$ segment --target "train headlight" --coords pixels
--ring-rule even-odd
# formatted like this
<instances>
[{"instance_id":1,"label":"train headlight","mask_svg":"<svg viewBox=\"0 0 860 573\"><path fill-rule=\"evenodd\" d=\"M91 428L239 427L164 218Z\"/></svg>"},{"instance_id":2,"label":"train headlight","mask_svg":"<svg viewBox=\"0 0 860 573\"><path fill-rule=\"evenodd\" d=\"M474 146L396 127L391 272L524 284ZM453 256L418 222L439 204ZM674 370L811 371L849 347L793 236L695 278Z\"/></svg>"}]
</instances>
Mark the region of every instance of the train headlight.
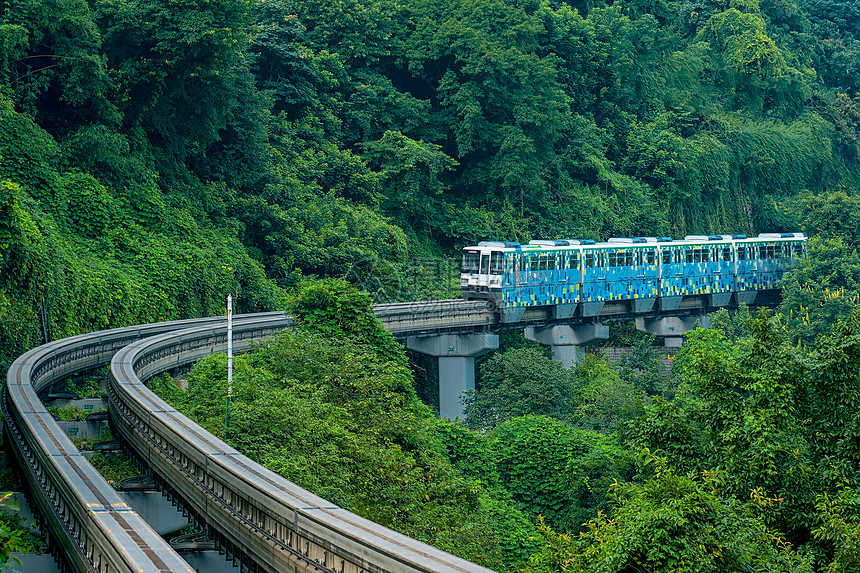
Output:
<instances>
[{"instance_id":1,"label":"train headlight","mask_svg":"<svg viewBox=\"0 0 860 573\"><path fill-rule=\"evenodd\" d=\"M492 279L490 282L490 284L494 285L498 285L500 283L500 279L496 278L497 279Z\"/></svg>"},{"instance_id":2,"label":"train headlight","mask_svg":"<svg viewBox=\"0 0 860 573\"><path fill-rule=\"evenodd\" d=\"M464 285L468 284L468 279L464 278L461 278L461 285Z\"/></svg>"}]
</instances>

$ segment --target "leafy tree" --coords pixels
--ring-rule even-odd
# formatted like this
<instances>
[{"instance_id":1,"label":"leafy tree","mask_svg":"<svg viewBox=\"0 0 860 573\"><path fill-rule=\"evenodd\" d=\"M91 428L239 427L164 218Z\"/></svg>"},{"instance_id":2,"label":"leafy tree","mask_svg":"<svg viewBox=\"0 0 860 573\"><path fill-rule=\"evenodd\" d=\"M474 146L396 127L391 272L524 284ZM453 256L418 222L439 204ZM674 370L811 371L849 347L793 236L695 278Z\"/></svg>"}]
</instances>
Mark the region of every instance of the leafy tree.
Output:
<instances>
[{"instance_id":1,"label":"leafy tree","mask_svg":"<svg viewBox=\"0 0 860 573\"><path fill-rule=\"evenodd\" d=\"M83 0L61 0L46 2L23 0L5 4L0 15L4 48L3 63L0 67L0 82L7 87L18 106L32 116L43 127L56 134L65 134L82 125L95 121L112 123L118 120L116 107L110 100L111 83L101 51L101 33L89 4Z\"/></svg>"},{"instance_id":2,"label":"leafy tree","mask_svg":"<svg viewBox=\"0 0 860 573\"><path fill-rule=\"evenodd\" d=\"M309 281L302 286L291 303L289 311L298 325L324 335L353 337L361 343L371 345L378 352L400 366L405 367L406 362L404 350L395 340L390 332L386 331L380 322L373 313L370 297L345 281L334 279L317 281Z\"/></svg>"},{"instance_id":3,"label":"leafy tree","mask_svg":"<svg viewBox=\"0 0 860 573\"><path fill-rule=\"evenodd\" d=\"M203 3L174 0L133 0L126 2L98 2L95 17L102 32L103 46L108 56L107 66L115 80L125 127L143 130L151 142L172 157L183 160L190 155L201 154L215 141L239 106L247 67L242 55L248 41L245 5L235 0L219 0Z\"/></svg>"},{"instance_id":4,"label":"leafy tree","mask_svg":"<svg viewBox=\"0 0 860 573\"><path fill-rule=\"evenodd\" d=\"M465 410L468 426L474 429L491 429L515 417L530 414L548 416L563 420L568 418L573 407L574 394L569 377L560 362L549 359L539 350L531 348L518 348L494 354L480 366L480 388L466 399Z\"/></svg>"},{"instance_id":5,"label":"leafy tree","mask_svg":"<svg viewBox=\"0 0 860 573\"><path fill-rule=\"evenodd\" d=\"M835 495L824 493L818 497L816 507L822 514L822 524L812 532L815 539L827 544L832 552L833 558L822 570L828 573L844 573L855 570L860 564L860 520L858 514L858 497L854 488L843 485Z\"/></svg>"},{"instance_id":6,"label":"leafy tree","mask_svg":"<svg viewBox=\"0 0 860 573\"><path fill-rule=\"evenodd\" d=\"M860 389L857 366L860 361L860 311L855 307L851 313L838 321L831 330L817 338L815 348L808 356L809 380L804 389L804 410L799 413L808 420L810 436L815 436L810 445L818 455L820 470L829 482L829 486L834 488L847 480L853 484L857 477L851 461L860 458L860 444L857 439L860 434L860 417L857 413L857 405L860 400Z\"/></svg>"},{"instance_id":7,"label":"leafy tree","mask_svg":"<svg viewBox=\"0 0 860 573\"><path fill-rule=\"evenodd\" d=\"M396 223L402 228L410 228L417 232L444 227L444 220L438 210L438 198L446 189L440 178L443 173L454 168L456 162L442 152L438 146L411 139L398 132L387 131L380 140L363 143L364 156L370 165L378 168L382 176L382 185L385 198L381 205L383 211L394 214Z\"/></svg>"},{"instance_id":8,"label":"leafy tree","mask_svg":"<svg viewBox=\"0 0 860 573\"><path fill-rule=\"evenodd\" d=\"M802 229L809 235L824 240L840 240L851 245L860 245L860 222L857 211L860 206L860 199L854 190L843 189L819 193L804 191L785 203L785 209L793 216L797 218Z\"/></svg>"},{"instance_id":9,"label":"leafy tree","mask_svg":"<svg viewBox=\"0 0 860 573\"><path fill-rule=\"evenodd\" d=\"M553 58L540 56L535 50L541 29L537 21L520 8L499 2L484 0L477 11L470 3L452 2L441 5L421 3L414 34L409 38L408 53L422 53L421 60L410 62L410 69L420 69L422 78L434 88L438 98L438 108L433 111L446 120L454 147L442 149L460 163L461 193L475 199L492 200L496 195L522 210L526 197L534 197L534 185L541 180L540 165L552 157L552 150L566 124L565 111L568 101L558 82Z\"/></svg>"},{"instance_id":10,"label":"leafy tree","mask_svg":"<svg viewBox=\"0 0 860 573\"><path fill-rule=\"evenodd\" d=\"M855 247L839 239L822 239L814 237L808 241L808 253L784 279L783 300L779 309L786 318L787 327L796 338L810 344L820 335L830 330L839 319L847 316L856 306L860 289L860 258Z\"/></svg>"},{"instance_id":11,"label":"leafy tree","mask_svg":"<svg viewBox=\"0 0 860 573\"><path fill-rule=\"evenodd\" d=\"M586 530L578 539L557 533L544 525L540 530L546 542L542 551L533 555L524 571L528 573L546 573L559 571L588 572L621 572L635 570L681 573L700 571L737 570L761 572L779 571L797 573L814 571L809 557L798 554L785 539L768 527L760 515L761 509L777 502L757 490L744 502L720 494L725 483L722 475L708 472L686 475L677 473L663 460L656 459L653 474L641 485L614 485L613 490L614 511L611 516L601 513L586 524Z\"/></svg>"},{"instance_id":12,"label":"leafy tree","mask_svg":"<svg viewBox=\"0 0 860 573\"><path fill-rule=\"evenodd\" d=\"M634 383L625 379L611 366L604 360L591 356L586 356L585 360L575 367L572 373L572 385L574 389L574 407L573 416L567 417L575 426L605 434L613 434L624 426L626 422L639 417L643 412L644 394Z\"/></svg>"},{"instance_id":13,"label":"leafy tree","mask_svg":"<svg viewBox=\"0 0 860 573\"><path fill-rule=\"evenodd\" d=\"M632 478L632 457L614 439L591 432L575 429L563 423L544 416L529 416L512 419L491 430L489 447L495 454L495 463L502 484L522 511L534 519L543 516L552 527L565 531L578 531L581 525L599 509L607 509L608 502L604 494L613 480Z\"/></svg>"},{"instance_id":14,"label":"leafy tree","mask_svg":"<svg viewBox=\"0 0 860 573\"><path fill-rule=\"evenodd\" d=\"M766 495L784 500L767 512L769 521L792 536L804 537L814 520L812 508L814 482L810 478L810 445L803 430L802 418L799 414L806 372L801 357L788 343L778 319L760 316L750 323L751 338L731 344L721 334L700 329L688 336L688 347L681 364L702 403L699 413L709 438L708 465L724 468L731 479L725 489L742 499L758 487Z\"/></svg>"}]
</instances>

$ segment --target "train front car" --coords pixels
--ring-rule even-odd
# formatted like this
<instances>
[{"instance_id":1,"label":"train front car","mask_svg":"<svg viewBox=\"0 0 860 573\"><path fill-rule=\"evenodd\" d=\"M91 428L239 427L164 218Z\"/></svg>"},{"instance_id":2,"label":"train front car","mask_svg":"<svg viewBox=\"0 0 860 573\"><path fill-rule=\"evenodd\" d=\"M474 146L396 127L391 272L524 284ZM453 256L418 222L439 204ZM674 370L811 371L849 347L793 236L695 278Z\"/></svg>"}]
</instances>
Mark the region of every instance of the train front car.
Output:
<instances>
[{"instance_id":1,"label":"train front car","mask_svg":"<svg viewBox=\"0 0 860 573\"><path fill-rule=\"evenodd\" d=\"M463 296L465 300L486 299L493 300L502 322L518 322L528 307L551 306L553 318L569 318L575 313L579 300L581 275L580 264L581 251L579 245L594 242L570 239L549 241L535 240L526 245L506 242L481 242L475 246L466 247L463 251L461 285Z\"/></svg>"},{"instance_id":2,"label":"train front car","mask_svg":"<svg viewBox=\"0 0 860 573\"><path fill-rule=\"evenodd\" d=\"M500 291L505 280L505 254L510 252L519 247L519 243L487 241L482 241L476 246L467 247L463 249L460 280L462 295L465 300L486 299L500 300L501 296Z\"/></svg>"}]
</instances>

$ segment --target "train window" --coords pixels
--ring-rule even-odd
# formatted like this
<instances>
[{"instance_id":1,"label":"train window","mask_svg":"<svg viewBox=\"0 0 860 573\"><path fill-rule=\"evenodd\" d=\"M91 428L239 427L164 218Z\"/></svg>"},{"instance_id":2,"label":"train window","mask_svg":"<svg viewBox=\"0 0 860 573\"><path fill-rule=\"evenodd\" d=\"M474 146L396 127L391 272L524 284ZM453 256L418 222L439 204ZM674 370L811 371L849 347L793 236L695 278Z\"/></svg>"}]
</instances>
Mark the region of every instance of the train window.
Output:
<instances>
[{"instance_id":1,"label":"train window","mask_svg":"<svg viewBox=\"0 0 860 573\"><path fill-rule=\"evenodd\" d=\"M540 269L540 264L539 257L540 256L537 255L529 257L529 267L531 271L539 271Z\"/></svg>"},{"instance_id":2,"label":"train window","mask_svg":"<svg viewBox=\"0 0 860 573\"><path fill-rule=\"evenodd\" d=\"M766 259L767 257L767 249L766 245L760 245L758 249L758 258L761 259Z\"/></svg>"},{"instance_id":3,"label":"train window","mask_svg":"<svg viewBox=\"0 0 860 573\"><path fill-rule=\"evenodd\" d=\"M709 247L703 247L701 250L701 258L702 262L709 262L711 258L711 248Z\"/></svg>"},{"instance_id":4,"label":"train window","mask_svg":"<svg viewBox=\"0 0 860 573\"><path fill-rule=\"evenodd\" d=\"M633 266L634 262L634 258L633 253L632 251L628 251L626 254L626 265L629 266Z\"/></svg>"},{"instance_id":5,"label":"train window","mask_svg":"<svg viewBox=\"0 0 860 573\"><path fill-rule=\"evenodd\" d=\"M774 246L774 257L777 258L782 258L783 256L783 249L781 244L778 244Z\"/></svg>"},{"instance_id":6,"label":"train window","mask_svg":"<svg viewBox=\"0 0 860 573\"><path fill-rule=\"evenodd\" d=\"M746 260L747 256L747 247L745 246L739 246L738 249L738 260Z\"/></svg>"},{"instance_id":7,"label":"train window","mask_svg":"<svg viewBox=\"0 0 860 573\"><path fill-rule=\"evenodd\" d=\"M579 254L578 252L574 252L569 255L570 267L572 269L579 269Z\"/></svg>"},{"instance_id":8,"label":"train window","mask_svg":"<svg viewBox=\"0 0 860 573\"><path fill-rule=\"evenodd\" d=\"M501 274L504 269L504 255L500 252L492 252L491 256L490 267L490 273L495 274Z\"/></svg>"},{"instance_id":9,"label":"train window","mask_svg":"<svg viewBox=\"0 0 860 573\"><path fill-rule=\"evenodd\" d=\"M672 260L672 253L671 251L667 249L662 251L662 263L665 265L671 264Z\"/></svg>"},{"instance_id":10,"label":"train window","mask_svg":"<svg viewBox=\"0 0 860 573\"><path fill-rule=\"evenodd\" d=\"M612 266L617 266L617 253L613 252L610 252L606 254L607 258L607 266L613 267Z\"/></svg>"},{"instance_id":11,"label":"train window","mask_svg":"<svg viewBox=\"0 0 860 573\"><path fill-rule=\"evenodd\" d=\"M547 258L547 270L556 270L556 258L555 254L548 254L544 256Z\"/></svg>"},{"instance_id":12,"label":"train window","mask_svg":"<svg viewBox=\"0 0 860 573\"><path fill-rule=\"evenodd\" d=\"M487 274L489 270L489 254L485 254L481 256L481 264L479 274Z\"/></svg>"},{"instance_id":13,"label":"train window","mask_svg":"<svg viewBox=\"0 0 860 573\"><path fill-rule=\"evenodd\" d=\"M480 256L478 251L468 251L463 254L462 267L462 273L474 273L478 272L479 268L479 256Z\"/></svg>"},{"instance_id":14,"label":"train window","mask_svg":"<svg viewBox=\"0 0 860 573\"><path fill-rule=\"evenodd\" d=\"M656 251L652 249L653 250L648 250L646 253L646 263L649 265L654 265L656 262Z\"/></svg>"},{"instance_id":15,"label":"train window","mask_svg":"<svg viewBox=\"0 0 860 573\"><path fill-rule=\"evenodd\" d=\"M694 262L694 258L693 249L691 248L686 248L685 250L684 248L686 263L690 263Z\"/></svg>"},{"instance_id":16,"label":"train window","mask_svg":"<svg viewBox=\"0 0 860 573\"><path fill-rule=\"evenodd\" d=\"M794 246L794 256L798 257L803 255L804 253L804 247L803 243L797 242Z\"/></svg>"},{"instance_id":17,"label":"train window","mask_svg":"<svg viewBox=\"0 0 860 573\"><path fill-rule=\"evenodd\" d=\"M593 268L595 265L595 259L594 254L593 252L589 252L585 254L585 264L586 268Z\"/></svg>"},{"instance_id":18,"label":"train window","mask_svg":"<svg viewBox=\"0 0 860 573\"><path fill-rule=\"evenodd\" d=\"M722 257L724 261L730 261L731 259L731 247L729 246L725 246L722 250Z\"/></svg>"}]
</instances>

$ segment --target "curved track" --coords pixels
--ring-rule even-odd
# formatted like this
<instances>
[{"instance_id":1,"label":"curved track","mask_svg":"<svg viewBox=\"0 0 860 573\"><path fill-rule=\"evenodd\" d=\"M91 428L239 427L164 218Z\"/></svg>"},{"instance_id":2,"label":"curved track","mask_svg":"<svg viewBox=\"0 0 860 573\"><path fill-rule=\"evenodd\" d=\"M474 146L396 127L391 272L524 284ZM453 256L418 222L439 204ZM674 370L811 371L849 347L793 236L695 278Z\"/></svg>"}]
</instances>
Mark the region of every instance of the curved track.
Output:
<instances>
[{"instance_id":1,"label":"curved track","mask_svg":"<svg viewBox=\"0 0 860 573\"><path fill-rule=\"evenodd\" d=\"M245 569L281 571L379 572L386 571L459 572L487 570L363 520L302 490L248 460L186 420L178 432L172 409L149 393L141 383L125 380L123 384L111 384L110 405L120 432L150 463L161 462L164 478L184 477L166 485L179 493L194 512L208 522L223 545L239 555ZM151 344L136 346L134 367L113 367L124 379L136 376L136 367L146 376L191 362L225 347L224 317L121 328L78 336L43 345L22 355L10 367L2 397L6 436L47 526L50 541L57 544L73 570L84 572L189 572L193 570L117 494L88 463L47 411L37 395L71 374L104 366L121 349L152 336ZM486 327L494 318L484 302L432 301L424 304L382 305L376 309L387 329L402 335L441 331L465 331ZM281 313L236 316L234 323L236 350L241 351L250 341L290 325ZM184 444L188 435L199 449L189 449ZM156 410L141 410L145 403Z\"/></svg>"},{"instance_id":2,"label":"curved track","mask_svg":"<svg viewBox=\"0 0 860 573\"><path fill-rule=\"evenodd\" d=\"M112 359L108 393L111 417L118 431L150 468L184 500L188 509L207 525L224 546L238 548L240 561L247 569L283 572L316 570L334 573L355 573L375 571L422 573L490 573L486 569L380 526L346 511L288 481L245 457L198 426L152 393L142 381L165 370L193 362L226 346L225 328L205 326L145 339L120 350ZM288 326L286 319L245 322L234 328L234 346L241 351L249 342Z\"/></svg>"},{"instance_id":3,"label":"curved track","mask_svg":"<svg viewBox=\"0 0 860 573\"><path fill-rule=\"evenodd\" d=\"M100 332L68 338L41 346L22 355L10 367L2 396L4 428L10 449L18 461L35 503L45 520L50 542L55 543L75 571L117 572L162 571L193 571L118 495L93 468L59 427L40 400L38 393L71 374L99 367L107 363L116 351L141 338L190 326L221 323L222 318L154 324Z\"/></svg>"}]
</instances>

